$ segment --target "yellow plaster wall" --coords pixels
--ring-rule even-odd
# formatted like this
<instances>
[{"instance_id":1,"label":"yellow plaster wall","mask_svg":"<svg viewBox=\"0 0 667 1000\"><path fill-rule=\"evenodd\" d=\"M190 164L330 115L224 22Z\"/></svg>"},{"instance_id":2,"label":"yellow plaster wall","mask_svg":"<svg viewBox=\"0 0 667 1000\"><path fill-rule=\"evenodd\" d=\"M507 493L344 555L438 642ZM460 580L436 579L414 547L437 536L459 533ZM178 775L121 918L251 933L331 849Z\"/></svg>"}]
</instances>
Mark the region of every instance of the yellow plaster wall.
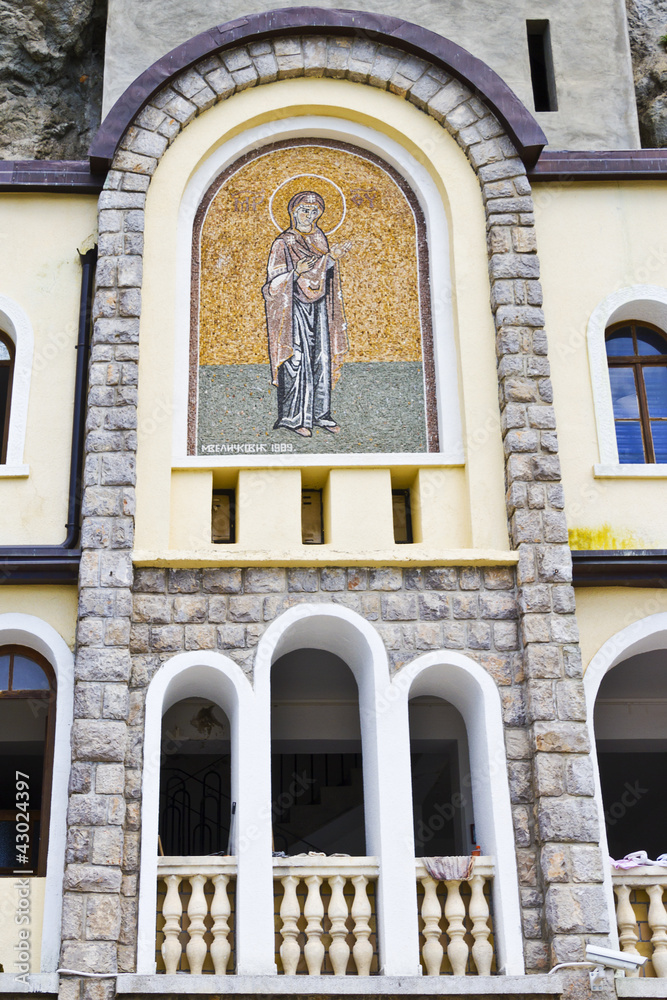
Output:
<instances>
[{"instance_id":1,"label":"yellow plaster wall","mask_svg":"<svg viewBox=\"0 0 667 1000\"><path fill-rule=\"evenodd\" d=\"M163 157L152 180L147 199L139 387L136 543L137 562L150 562L170 556L184 565L196 564L197 552L180 547L192 533L193 509L204 510L203 479L198 471L182 469L173 476L172 434L177 267L176 232L179 207L189 179L216 147L245 130L276 118L306 114L327 115L363 123L401 143L431 173L441 193L450 228L453 312L459 362L460 402L467 453L466 472L453 468L439 471L444 490L441 499L429 494L436 481L429 469L429 490L422 486L424 536L420 546L394 547L390 500L378 505L373 532L389 540L383 556L397 560L447 561L456 548L456 559L489 561L509 556L504 498L503 461L498 414L494 327L490 310L484 213L479 184L463 152L436 122L394 95L345 81L295 79L247 91L203 113L180 134ZM278 546L285 560L303 560L303 547L296 540L301 507L277 512L273 508L297 488L281 488L270 501L253 508L252 539L239 501L239 544L232 546L204 545L206 561L250 561L259 557L260 536L275 554ZM337 555L359 556L351 540L355 536L365 488L345 490L345 509L336 510L336 498L324 494L332 525L346 524L351 533L346 541L337 537ZM450 291L445 282L434 296L435 307L448 307ZM437 508L449 512L458 522L444 531L438 520ZM170 526L170 517L184 517L183 526ZM362 469L356 474L361 488L365 474ZM203 534L210 529L209 507ZM317 559L313 546L308 547L312 559ZM312 104L316 87L318 105ZM404 476L405 469L390 470Z\"/></svg>"},{"instance_id":2,"label":"yellow plaster wall","mask_svg":"<svg viewBox=\"0 0 667 1000\"><path fill-rule=\"evenodd\" d=\"M28 316L33 328L35 344L24 459L30 470L29 477L12 479L0 477L0 545L59 544L65 536L75 374L81 270L76 248L89 249L95 242L97 198L93 196L50 194L22 194L0 193L0 212L2 220L0 247L0 293L14 300Z\"/></svg>"},{"instance_id":3,"label":"yellow plaster wall","mask_svg":"<svg viewBox=\"0 0 667 1000\"><path fill-rule=\"evenodd\" d=\"M661 589L627 588L603 587L605 588L576 588L576 610L579 627L583 666L585 670L593 657L605 642L615 634L637 621L650 615L667 612L667 592Z\"/></svg>"},{"instance_id":4,"label":"yellow plaster wall","mask_svg":"<svg viewBox=\"0 0 667 1000\"><path fill-rule=\"evenodd\" d=\"M15 966L17 954L14 947L20 944L23 948L28 942L30 958L30 972L40 972L40 967L44 901L46 879L33 877L20 881L28 883L29 897L19 897L20 876L0 878L0 961L6 974L22 974L24 970ZM26 911L26 901L30 907ZM26 938L26 930L30 934ZM29 919L25 923L26 915Z\"/></svg>"},{"instance_id":5,"label":"yellow plaster wall","mask_svg":"<svg viewBox=\"0 0 667 1000\"><path fill-rule=\"evenodd\" d=\"M600 462L587 345L587 326L594 308L610 294L633 284L667 285L667 240L664 223L667 212L667 186L653 182L626 181L535 185L536 221L559 442L571 545L580 549L667 548L667 520L664 515L667 484L664 479L594 478L593 465Z\"/></svg>"},{"instance_id":6,"label":"yellow plaster wall","mask_svg":"<svg viewBox=\"0 0 667 1000\"><path fill-rule=\"evenodd\" d=\"M17 586L2 585L0 589L0 614L17 613L33 615L43 620L53 627L61 636L71 649L74 648L76 625L78 595L76 586L51 585L39 586L35 585Z\"/></svg>"}]
</instances>

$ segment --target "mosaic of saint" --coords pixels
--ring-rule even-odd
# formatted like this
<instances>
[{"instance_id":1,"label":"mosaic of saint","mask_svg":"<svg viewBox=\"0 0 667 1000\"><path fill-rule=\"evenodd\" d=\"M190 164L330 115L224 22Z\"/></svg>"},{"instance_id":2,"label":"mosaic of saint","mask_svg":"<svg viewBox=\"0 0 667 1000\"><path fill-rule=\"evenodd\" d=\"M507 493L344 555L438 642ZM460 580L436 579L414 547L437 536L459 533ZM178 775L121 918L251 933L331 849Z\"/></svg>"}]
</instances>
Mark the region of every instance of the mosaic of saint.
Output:
<instances>
[{"instance_id":1,"label":"mosaic of saint","mask_svg":"<svg viewBox=\"0 0 667 1000\"><path fill-rule=\"evenodd\" d=\"M415 198L401 177L369 152L328 140L289 141L248 154L216 180L199 209L194 232L189 451L203 455L351 452L405 452L437 450L427 253L424 222Z\"/></svg>"}]
</instances>

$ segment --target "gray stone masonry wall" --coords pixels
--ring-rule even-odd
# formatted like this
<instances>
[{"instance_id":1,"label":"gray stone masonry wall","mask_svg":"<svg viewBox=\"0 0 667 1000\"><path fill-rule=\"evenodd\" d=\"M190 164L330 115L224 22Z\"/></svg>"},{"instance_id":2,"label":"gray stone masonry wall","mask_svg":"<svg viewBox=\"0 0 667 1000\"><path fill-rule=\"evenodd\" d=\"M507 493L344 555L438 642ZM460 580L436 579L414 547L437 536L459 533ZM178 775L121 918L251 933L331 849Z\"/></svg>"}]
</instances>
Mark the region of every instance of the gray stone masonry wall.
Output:
<instances>
[{"instance_id":1,"label":"gray stone masonry wall","mask_svg":"<svg viewBox=\"0 0 667 1000\"><path fill-rule=\"evenodd\" d=\"M601 867L568 547L530 189L522 163L497 120L464 85L419 59L365 39L317 37L263 42L214 55L171 81L138 116L118 151L99 203L99 253L86 446L72 778L65 885L62 966L100 972L134 969L140 821L143 695L150 676L164 658L181 649L223 648L248 670L259 633L291 602L306 599L342 601L378 623L395 669L424 648L462 648L484 665L499 684L504 711L528 970L540 972L556 961L582 959L585 938L608 932ZM137 371L145 195L162 153L189 122L212 105L248 87L303 75L315 78L329 76L390 90L439 122L464 150L479 179L487 217L491 303L494 312L511 541L520 553L516 591L507 570L435 569L413 570L271 570L137 571L134 584L131 559L134 506ZM60 988L68 1000L102 1000L113 993L113 981L69 980Z\"/></svg>"}]
</instances>

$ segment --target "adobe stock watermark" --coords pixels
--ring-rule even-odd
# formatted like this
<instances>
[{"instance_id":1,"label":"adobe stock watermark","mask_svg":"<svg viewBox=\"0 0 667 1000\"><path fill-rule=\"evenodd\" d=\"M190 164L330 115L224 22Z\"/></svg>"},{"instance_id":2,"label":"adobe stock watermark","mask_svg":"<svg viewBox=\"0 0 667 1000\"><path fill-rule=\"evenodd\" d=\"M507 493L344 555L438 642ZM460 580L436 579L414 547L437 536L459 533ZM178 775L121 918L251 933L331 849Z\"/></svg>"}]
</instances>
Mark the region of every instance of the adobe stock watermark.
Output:
<instances>
[{"instance_id":1,"label":"adobe stock watermark","mask_svg":"<svg viewBox=\"0 0 667 1000\"><path fill-rule=\"evenodd\" d=\"M625 782L623 791L619 799L606 808L604 814L607 827L612 827L628 813L649 791L649 789L642 787L639 780L636 780L633 785L629 782Z\"/></svg>"},{"instance_id":2,"label":"adobe stock watermark","mask_svg":"<svg viewBox=\"0 0 667 1000\"><path fill-rule=\"evenodd\" d=\"M17 902L14 920L18 927L18 940L14 947L14 966L17 974L15 980L27 986L31 965L31 881L28 877L16 880ZM15 776L15 862L17 866L28 866L31 862L30 821L30 778L28 774L16 770ZM16 867L14 875L33 875L33 869Z\"/></svg>"}]
</instances>

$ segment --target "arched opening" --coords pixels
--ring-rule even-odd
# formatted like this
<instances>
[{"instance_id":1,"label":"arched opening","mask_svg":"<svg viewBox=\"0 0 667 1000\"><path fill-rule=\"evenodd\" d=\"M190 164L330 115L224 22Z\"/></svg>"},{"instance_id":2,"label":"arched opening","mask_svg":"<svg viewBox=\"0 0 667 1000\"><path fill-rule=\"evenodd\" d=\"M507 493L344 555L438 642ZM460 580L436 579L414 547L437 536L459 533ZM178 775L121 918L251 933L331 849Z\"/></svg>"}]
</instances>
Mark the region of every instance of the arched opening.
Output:
<instances>
[{"instance_id":1,"label":"arched opening","mask_svg":"<svg viewBox=\"0 0 667 1000\"><path fill-rule=\"evenodd\" d=\"M232 808L230 724L225 712L217 705L201 697L191 697L179 701L168 709L162 720L159 823L159 842L163 854L169 856L196 856L233 853L230 841Z\"/></svg>"},{"instance_id":2,"label":"arched opening","mask_svg":"<svg viewBox=\"0 0 667 1000\"><path fill-rule=\"evenodd\" d=\"M272 668L271 700L272 704L271 738L272 742L272 813L274 850L290 855L311 852L363 856L366 852L360 721L357 684L351 670L341 658L325 650L300 648L280 657Z\"/></svg>"},{"instance_id":3,"label":"arched opening","mask_svg":"<svg viewBox=\"0 0 667 1000\"><path fill-rule=\"evenodd\" d=\"M12 875L19 869L29 875L44 875L46 870L55 724L55 676L49 663L35 651L21 646L0 647L0 820L0 875Z\"/></svg>"},{"instance_id":4,"label":"arched opening","mask_svg":"<svg viewBox=\"0 0 667 1000\"><path fill-rule=\"evenodd\" d=\"M605 824L610 855L617 860L632 852L644 850L652 860L666 851L664 832L667 821L667 800L664 795L665 779L667 775L667 649L656 649L632 655L623 660L606 673L599 688L594 709L594 726Z\"/></svg>"},{"instance_id":5,"label":"arched opening","mask_svg":"<svg viewBox=\"0 0 667 1000\"><path fill-rule=\"evenodd\" d=\"M7 449L9 432L10 410L15 354L13 342L7 334L0 330L0 464L5 464L7 460Z\"/></svg>"},{"instance_id":6,"label":"arched opening","mask_svg":"<svg viewBox=\"0 0 667 1000\"><path fill-rule=\"evenodd\" d=\"M465 722L460 713L452 704L438 697L421 696L411 699L409 705L410 739L415 856L449 856L469 854L475 841L470 768Z\"/></svg>"}]
</instances>

